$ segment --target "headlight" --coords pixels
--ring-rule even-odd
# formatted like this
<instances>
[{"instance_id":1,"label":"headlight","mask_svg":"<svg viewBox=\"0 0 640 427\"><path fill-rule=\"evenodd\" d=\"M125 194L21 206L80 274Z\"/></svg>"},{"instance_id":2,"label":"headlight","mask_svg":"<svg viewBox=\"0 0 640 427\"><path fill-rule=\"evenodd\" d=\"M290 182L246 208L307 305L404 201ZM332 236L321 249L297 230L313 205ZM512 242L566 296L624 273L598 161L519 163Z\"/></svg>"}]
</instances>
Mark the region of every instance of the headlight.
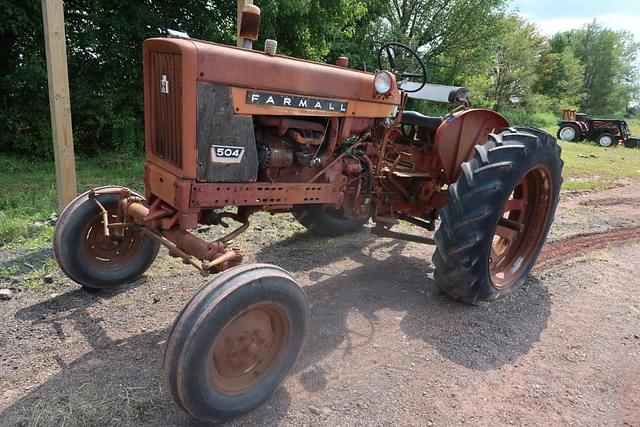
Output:
<instances>
[{"instance_id":1,"label":"headlight","mask_svg":"<svg viewBox=\"0 0 640 427\"><path fill-rule=\"evenodd\" d=\"M374 78L374 86L375 90L378 94L385 95L389 93L392 88L393 78L391 74L387 71L381 71L376 74Z\"/></svg>"}]
</instances>

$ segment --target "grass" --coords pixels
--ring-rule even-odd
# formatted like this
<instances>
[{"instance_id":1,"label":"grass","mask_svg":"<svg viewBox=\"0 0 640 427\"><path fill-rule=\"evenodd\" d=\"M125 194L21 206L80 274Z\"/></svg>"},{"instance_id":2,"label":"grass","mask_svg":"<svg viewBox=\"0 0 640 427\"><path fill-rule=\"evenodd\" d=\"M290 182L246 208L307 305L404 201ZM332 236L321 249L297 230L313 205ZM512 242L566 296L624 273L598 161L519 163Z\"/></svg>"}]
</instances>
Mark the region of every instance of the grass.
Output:
<instances>
[{"instance_id":1,"label":"grass","mask_svg":"<svg viewBox=\"0 0 640 427\"><path fill-rule=\"evenodd\" d=\"M55 172L53 162L44 162L30 161L1 153L0 158L0 220L0 245L3 249L36 250L42 247L44 243L52 241L53 223L57 214L57 196L55 184ZM143 189L144 157L103 156L91 159L82 159L77 161L78 190L82 192L94 187L107 184L123 185L139 190Z\"/></svg>"},{"instance_id":2,"label":"grass","mask_svg":"<svg viewBox=\"0 0 640 427\"><path fill-rule=\"evenodd\" d=\"M564 170L564 182L563 189L576 191L599 190L614 186L617 180L640 180L640 149L630 149L620 146L613 148L602 148L591 142L572 143L559 141L563 151L562 156L565 163ZM640 137L640 120L636 119L629 122L633 136ZM543 129L553 135L557 134L557 127Z\"/></svg>"},{"instance_id":3,"label":"grass","mask_svg":"<svg viewBox=\"0 0 640 427\"><path fill-rule=\"evenodd\" d=\"M28 161L11 155L0 154L0 245L2 250L37 251L51 244L53 226L57 213L57 196L55 186L55 175L53 162ZM564 174L565 178L564 189L571 190L600 190L614 185L617 180L640 180L640 150L634 150L621 147L609 149L601 148L592 143L569 143L561 142L565 164ZM140 191L143 191L143 156L102 155L91 159L81 159L77 161L78 188L80 192L101 185L110 184L127 186ZM640 119L630 121L631 130L633 135L640 137ZM550 133L555 135L557 128L545 128ZM0 275L12 276L0 268ZM40 264L35 269L48 268Z\"/></svg>"}]
</instances>

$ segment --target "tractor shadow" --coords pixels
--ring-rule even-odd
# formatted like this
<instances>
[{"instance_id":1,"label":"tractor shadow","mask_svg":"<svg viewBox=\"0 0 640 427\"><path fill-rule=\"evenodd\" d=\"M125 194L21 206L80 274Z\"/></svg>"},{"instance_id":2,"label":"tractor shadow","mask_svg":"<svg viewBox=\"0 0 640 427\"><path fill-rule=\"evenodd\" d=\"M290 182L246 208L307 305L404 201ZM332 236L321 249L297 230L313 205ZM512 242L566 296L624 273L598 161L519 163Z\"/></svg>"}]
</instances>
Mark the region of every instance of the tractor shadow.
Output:
<instances>
[{"instance_id":1,"label":"tractor shadow","mask_svg":"<svg viewBox=\"0 0 640 427\"><path fill-rule=\"evenodd\" d=\"M368 233L363 232L339 238L321 248L316 248L316 239L309 236L302 240L298 237L290 244L286 240L264 248L256 257L258 261L275 263L290 271L303 283L311 305L311 322L306 347L297 368L300 381L307 391L319 391L326 387L328 373L318 365L327 356L336 352L346 358L363 351L370 351L380 325L385 322L383 311L400 313L402 334L396 333L391 339L398 339L402 335L423 341L445 359L469 369L480 371L493 370L514 362L529 351L547 325L551 302L546 287L532 275L524 286L502 300L489 304L468 305L458 302L439 290L432 279L433 267L430 262L432 248L386 239L378 239ZM357 317L356 327L350 326L350 317ZM280 253L283 246L289 250L287 255ZM390 334L388 325L383 333ZM298 251L300 245L306 250Z\"/></svg>"},{"instance_id":2,"label":"tractor shadow","mask_svg":"<svg viewBox=\"0 0 640 427\"><path fill-rule=\"evenodd\" d=\"M319 392L332 386L332 365L323 361L329 358L357 359L371 349L376 339L386 341L383 351L393 358L393 342L403 335L422 341L444 359L476 371L494 370L511 363L528 352L546 326L550 312L550 296L540 280L531 277L524 287L503 300L491 304L474 306L461 304L439 291L431 279L432 267L429 261L432 249L386 239L377 239L363 232L349 237L331 240L299 237L263 248L256 256L257 262L271 262L287 269L303 284L311 306L307 344L293 372L306 392ZM72 327L79 331L91 348L86 354L68 363L64 361L66 343L53 351L59 368L56 373L0 414L7 425L34 425L34 419L47 420L47 424L60 424L69 418L90 425L200 425L177 407L164 389L162 378L162 357L168 331L166 327L121 339L113 339L98 319L93 317L89 307L111 297L111 293L92 293L76 290L67 293L61 301L40 303L19 310L15 317L27 326L47 323L64 344L64 328ZM231 425L277 425L289 412L292 401L286 387L280 387L266 403L248 415L231 422ZM386 324L390 311L398 319L401 332ZM322 240L325 248L317 250Z\"/></svg>"}]
</instances>

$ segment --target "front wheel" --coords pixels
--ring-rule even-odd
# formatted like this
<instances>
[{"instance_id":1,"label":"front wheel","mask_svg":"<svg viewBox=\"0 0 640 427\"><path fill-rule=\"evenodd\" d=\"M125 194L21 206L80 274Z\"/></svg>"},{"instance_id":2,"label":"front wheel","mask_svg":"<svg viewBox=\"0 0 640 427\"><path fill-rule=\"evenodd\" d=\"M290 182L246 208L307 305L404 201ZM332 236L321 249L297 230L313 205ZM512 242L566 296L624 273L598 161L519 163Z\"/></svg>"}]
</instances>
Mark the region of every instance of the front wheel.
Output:
<instances>
[{"instance_id":1,"label":"front wheel","mask_svg":"<svg viewBox=\"0 0 640 427\"><path fill-rule=\"evenodd\" d=\"M553 137L541 131L530 129L511 129L497 134L491 134L486 144L476 146L474 158L461 166L462 172L457 181L449 187L449 202L440 210L441 224L435 235L437 248L433 256L436 285L450 295L466 302L489 301L502 297L522 285L537 259L553 221L562 181L561 174L563 163L560 157L560 148Z\"/></svg>"},{"instance_id":2,"label":"front wheel","mask_svg":"<svg viewBox=\"0 0 640 427\"><path fill-rule=\"evenodd\" d=\"M159 250L159 243L141 233L133 227L126 227L118 238L106 238L104 231L103 216L97 203L89 197L90 192L86 192L75 199L64 209L59 218L55 228L53 243L55 257L60 267L67 276L84 287L96 289L110 289L135 280L147 270L155 259ZM95 197L108 212L110 222L118 222L118 203L121 197L116 194L102 194ZM110 188L105 186L102 190Z\"/></svg>"},{"instance_id":3,"label":"front wheel","mask_svg":"<svg viewBox=\"0 0 640 427\"><path fill-rule=\"evenodd\" d=\"M279 387L294 365L303 345L308 319L308 304L304 292L284 269L265 264L254 264L232 268L213 278L194 295L176 319L168 339L164 359L165 379L169 390L177 404L193 417L206 422L215 423L245 414L260 405Z\"/></svg>"},{"instance_id":4,"label":"front wheel","mask_svg":"<svg viewBox=\"0 0 640 427\"><path fill-rule=\"evenodd\" d=\"M611 147L614 148L618 145L616 137L609 133L603 133L598 136L597 141L598 145L602 147L607 148Z\"/></svg>"}]
</instances>

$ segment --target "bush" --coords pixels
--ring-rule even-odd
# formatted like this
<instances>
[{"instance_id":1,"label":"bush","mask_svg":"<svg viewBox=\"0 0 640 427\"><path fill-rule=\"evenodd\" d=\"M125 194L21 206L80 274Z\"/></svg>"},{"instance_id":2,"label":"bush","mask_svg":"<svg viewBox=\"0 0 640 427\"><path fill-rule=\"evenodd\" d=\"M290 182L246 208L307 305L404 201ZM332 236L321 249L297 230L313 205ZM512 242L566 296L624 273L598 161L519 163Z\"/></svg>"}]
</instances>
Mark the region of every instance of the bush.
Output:
<instances>
[{"instance_id":1,"label":"bush","mask_svg":"<svg viewBox=\"0 0 640 427\"><path fill-rule=\"evenodd\" d=\"M507 119L512 126L520 126L542 128L546 128L556 126L559 119L556 115L550 112L528 112L524 110L516 109L512 110L501 112Z\"/></svg>"}]
</instances>

